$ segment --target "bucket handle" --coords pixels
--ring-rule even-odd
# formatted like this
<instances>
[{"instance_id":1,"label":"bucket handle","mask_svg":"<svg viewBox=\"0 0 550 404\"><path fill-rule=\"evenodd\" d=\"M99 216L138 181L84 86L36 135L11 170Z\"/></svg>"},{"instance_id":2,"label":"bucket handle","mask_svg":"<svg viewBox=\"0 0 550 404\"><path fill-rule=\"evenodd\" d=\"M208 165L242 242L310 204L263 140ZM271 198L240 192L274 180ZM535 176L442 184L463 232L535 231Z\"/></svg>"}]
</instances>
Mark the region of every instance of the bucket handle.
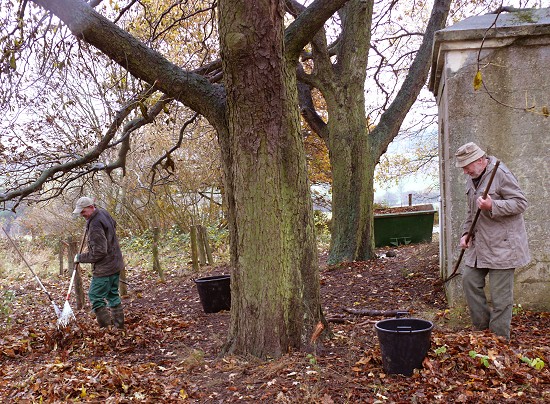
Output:
<instances>
[{"instance_id":1,"label":"bucket handle","mask_svg":"<svg viewBox=\"0 0 550 404\"><path fill-rule=\"evenodd\" d=\"M412 331L412 327L410 326L397 326L396 328L396 332L407 332L411 333ZM395 315L395 318L399 318L404 317L409 315L409 312L406 310L398 310Z\"/></svg>"},{"instance_id":2,"label":"bucket handle","mask_svg":"<svg viewBox=\"0 0 550 404\"><path fill-rule=\"evenodd\" d=\"M404 311L397 311L395 315L396 318L404 317L408 315L410 313L406 310L402 310Z\"/></svg>"},{"instance_id":3,"label":"bucket handle","mask_svg":"<svg viewBox=\"0 0 550 404\"><path fill-rule=\"evenodd\" d=\"M413 331L412 328L412 326L397 326L396 329L397 332L409 332L409 333Z\"/></svg>"}]
</instances>

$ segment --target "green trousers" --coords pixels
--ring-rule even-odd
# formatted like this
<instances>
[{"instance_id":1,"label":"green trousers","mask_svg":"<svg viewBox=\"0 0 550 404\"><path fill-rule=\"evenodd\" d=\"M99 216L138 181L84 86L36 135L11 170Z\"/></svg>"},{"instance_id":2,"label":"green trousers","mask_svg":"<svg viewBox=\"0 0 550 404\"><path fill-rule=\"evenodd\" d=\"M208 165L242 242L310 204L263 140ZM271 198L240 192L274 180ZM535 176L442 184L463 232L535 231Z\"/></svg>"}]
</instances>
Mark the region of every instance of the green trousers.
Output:
<instances>
[{"instance_id":1,"label":"green trousers","mask_svg":"<svg viewBox=\"0 0 550 404\"><path fill-rule=\"evenodd\" d=\"M92 306L92 310L108 305L110 307L114 307L120 305L121 301L119 293L119 273L113 275L104 277L93 277L90 286L88 294Z\"/></svg>"},{"instance_id":2,"label":"green trousers","mask_svg":"<svg viewBox=\"0 0 550 404\"><path fill-rule=\"evenodd\" d=\"M509 339L513 305L514 269L498 269L476 268L465 266L462 275L462 280L465 297L468 305L472 322L475 329L480 330L489 329L495 334ZM487 275L489 276L489 284L491 299L491 308L488 304L484 289Z\"/></svg>"}]
</instances>

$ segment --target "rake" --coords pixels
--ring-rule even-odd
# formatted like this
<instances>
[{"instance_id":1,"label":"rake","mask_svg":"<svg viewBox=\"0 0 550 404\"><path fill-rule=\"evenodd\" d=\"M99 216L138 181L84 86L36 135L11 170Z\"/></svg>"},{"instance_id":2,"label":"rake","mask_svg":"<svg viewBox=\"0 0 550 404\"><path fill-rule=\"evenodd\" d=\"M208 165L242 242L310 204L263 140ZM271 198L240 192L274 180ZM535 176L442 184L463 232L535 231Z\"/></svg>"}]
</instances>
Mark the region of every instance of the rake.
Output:
<instances>
[{"instance_id":1,"label":"rake","mask_svg":"<svg viewBox=\"0 0 550 404\"><path fill-rule=\"evenodd\" d=\"M74 313L69 303L69 300L73 284L74 284L75 275L79 267L80 263L78 262L74 265L69 286L65 301L62 312L59 316L57 324L58 328L67 326L71 320L76 320ZM83 253L82 252L88 229L86 228L85 232L80 245L79 254Z\"/></svg>"},{"instance_id":2,"label":"rake","mask_svg":"<svg viewBox=\"0 0 550 404\"><path fill-rule=\"evenodd\" d=\"M3 232L4 232L14 248L22 259L36 280L45 294L46 294L52 304L56 314L57 318L59 319L61 315L61 311L46 289L25 258L13 240L9 235L7 231L2 227Z\"/></svg>"}]
</instances>

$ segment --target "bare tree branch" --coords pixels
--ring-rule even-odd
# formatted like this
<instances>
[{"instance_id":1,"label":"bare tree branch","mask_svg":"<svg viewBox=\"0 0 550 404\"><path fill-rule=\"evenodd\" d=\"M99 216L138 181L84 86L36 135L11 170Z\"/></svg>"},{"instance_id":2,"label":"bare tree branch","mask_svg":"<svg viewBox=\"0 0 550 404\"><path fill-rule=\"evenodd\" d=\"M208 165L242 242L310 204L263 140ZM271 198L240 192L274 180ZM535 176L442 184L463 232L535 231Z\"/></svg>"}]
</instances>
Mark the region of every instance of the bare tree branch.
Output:
<instances>
[{"instance_id":1,"label":"bare tree branch","mask_svg":"<svg viewBox=\"0 0 550 404\"><path fill-rule=\"evenodd\" d=\"M434 36L434 32L444 26L451 0L435 0L429 22L421 45L405 79L398 93L393 101L384 113L375 129L371 132L373 143L372 151L374 160L379 162L379 157L385 152L389 144L396 136L405 117L421 89L425 84L430 65L424 61L430 58Z\"/></svg>"}]
</instances>

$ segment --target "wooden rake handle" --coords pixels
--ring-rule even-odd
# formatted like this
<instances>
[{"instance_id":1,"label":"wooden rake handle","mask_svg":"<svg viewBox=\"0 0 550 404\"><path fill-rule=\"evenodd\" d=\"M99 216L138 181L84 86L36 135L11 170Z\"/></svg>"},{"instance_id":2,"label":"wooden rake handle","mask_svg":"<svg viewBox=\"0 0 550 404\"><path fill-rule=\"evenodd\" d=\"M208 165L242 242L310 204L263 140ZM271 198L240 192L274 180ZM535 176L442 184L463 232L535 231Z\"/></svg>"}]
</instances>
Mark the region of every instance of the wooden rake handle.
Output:
<instances>
[{"instance_id":1,"label":"wooden rake handle","mask_svg":"<svg viewBox=\"0 0 550 404\"><path fill-rule=\"evenodd\" d=\"M74 281L75 275L80 264L80 262L76 262L73 268L73 269L69 286L66 298L67 302L69 299L70 295ZM81 254L83 249L83 248L86 238L88 232L88 228L86 227L84 234L82 238L79 250L79 254Z\"/></svg>"}]
</instances>

